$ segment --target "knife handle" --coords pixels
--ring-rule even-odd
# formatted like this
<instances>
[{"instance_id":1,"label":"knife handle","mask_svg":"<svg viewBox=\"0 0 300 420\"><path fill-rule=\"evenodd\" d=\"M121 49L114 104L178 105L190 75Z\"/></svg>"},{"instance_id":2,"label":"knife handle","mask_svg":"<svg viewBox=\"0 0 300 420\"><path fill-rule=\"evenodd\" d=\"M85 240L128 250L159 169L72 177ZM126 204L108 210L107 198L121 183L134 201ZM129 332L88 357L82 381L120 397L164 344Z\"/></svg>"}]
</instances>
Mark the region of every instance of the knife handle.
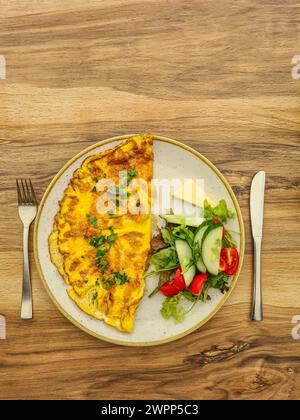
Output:
<instances>
[{"instance_id":1,"label":"knife handle","mask_svg":"<svg viewBox=\"0 0 300 420\"><path fill-rule=\"evenodd\" d=\"M262 293L261 288L261 246L262 238L254 238L254 274L253 295L252 310L251 319L255 321L263 321Z\"/></svg>"}]
</instances>

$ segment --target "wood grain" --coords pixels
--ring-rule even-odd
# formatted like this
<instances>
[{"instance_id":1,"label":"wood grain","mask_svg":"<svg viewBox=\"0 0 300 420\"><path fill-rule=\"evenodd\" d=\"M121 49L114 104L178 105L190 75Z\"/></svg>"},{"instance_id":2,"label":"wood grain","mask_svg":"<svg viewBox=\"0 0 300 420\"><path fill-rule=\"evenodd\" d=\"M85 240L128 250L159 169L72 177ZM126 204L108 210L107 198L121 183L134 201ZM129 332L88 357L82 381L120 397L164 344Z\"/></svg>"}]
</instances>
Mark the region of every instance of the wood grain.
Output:
<instances>
[{"instance_id":1,"label":"wood grain","mask_svg":"<svg viewBox=\"0 0 300 420\"><path fill-rule=\"evenodd\" d=\"M247 0L214 2L200 1L135 0L71 1L46 0L42 2L0 0L0 53L6 57L8 78L0 81L0 291L0 310L7 318L7 340L0 342L0 398L76 398L132 398L300 399L300 342L291 338L291 318L300 313L300 280L299 269L300 235L299 141L300 119L299 81L291 78L291 58L299 53L300 4L295 0ZM21 225L17 216L15 178L20 175L32 178L40 198L54 175L66 161L79 151L101 139L133 132L149 132L175 138L195 148L216 164L233 186L242 209L246 227L246 253L244 267L236 289L225 307L203 328L176 342L153 348L124 348L99 341L83 333L63 318L46 296L34 265L31 245L32 276L34 297L34 320L22 323L19 318L22 269L21 260ZM263 265L265 320L261 323L249 322L252 276L252 249L249 219L249 187L253 174L262 168L267 171Z\"/></svg>"}]
</instances>

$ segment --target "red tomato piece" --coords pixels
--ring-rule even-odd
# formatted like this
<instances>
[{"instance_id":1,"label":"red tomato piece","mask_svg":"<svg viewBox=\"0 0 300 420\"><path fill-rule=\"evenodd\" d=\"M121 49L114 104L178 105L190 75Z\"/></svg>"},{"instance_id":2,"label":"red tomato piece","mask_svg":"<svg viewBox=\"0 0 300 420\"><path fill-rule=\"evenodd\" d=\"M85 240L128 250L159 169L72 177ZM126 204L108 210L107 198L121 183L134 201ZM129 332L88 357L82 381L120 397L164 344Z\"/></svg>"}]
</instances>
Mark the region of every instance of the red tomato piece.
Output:
<instances>
[{"instance_id":1,"label":"red tomato piece","mask_svg":"<svg viewBox=\"0 0 300 420\"><path fill-rule=\"evenodd\" d=\"M224 270L226 274L230 275L234 275L237 271L239 263L239 254L236 248L223 248L221 251L221 258L224 259L228 267Z\"/></svg>"},{"instance_id":2,"label":"red tomato piece","mask_svg":"<svg viewBox=\"0 0 300 420\"><path fill-rule=\"evenodd\" d=\"M171 280L160 287L160 290L164 295L169 297L177 295L179 292L183 291L186 287L185 281L183 276L182 273L181 267L179 267L176 271L175 275L172 280Z\"/></svg>"},{"instance_id":3,"label":"red tomato piece","mask_svg":"<svg viewBox=\"0 0 300 420\"><path fill-rule=\"evenodd\" d=\"M176 288L180 291L184 290L186 287L185 281L183 276L182 274L182 270L180 266L176 271L174 279L172 283Z\"/></svg>"},{"instance_id":4,"label":"red tomato piece","mask_svg":"<svg viewBox=\"0 0 300 420\"><path fill-rule=\"evenodd\" d=\"M166 296L169 297L177 295L179 292L179 290L171 283L173 282L168 282L160 287L160 291Z\"/></svg>"},{"instance_id":5,"label":"red tomato piece","mask_svg":"<svg viewBox=\"0 0 300 420\"><path fill-rule=\"evenodd\" d=\"M227 263L226 262L222 257L221 255L220 259L220 263L219 270L222 272L226 271L227 267Z\"/></svg>"},{"instance_id":6,"label":"red tomato piece","mask_svg":"<svg viewBox=\"0 0 300 420\"><path fill-rule=\"evenodd\" d=\"M203 287L206 282L209 275L207 273L205 274L197 274L194 278L190 286L189 285L189 289L193 295L198 295L202 293Z\"/></svg>"}]
</instances>

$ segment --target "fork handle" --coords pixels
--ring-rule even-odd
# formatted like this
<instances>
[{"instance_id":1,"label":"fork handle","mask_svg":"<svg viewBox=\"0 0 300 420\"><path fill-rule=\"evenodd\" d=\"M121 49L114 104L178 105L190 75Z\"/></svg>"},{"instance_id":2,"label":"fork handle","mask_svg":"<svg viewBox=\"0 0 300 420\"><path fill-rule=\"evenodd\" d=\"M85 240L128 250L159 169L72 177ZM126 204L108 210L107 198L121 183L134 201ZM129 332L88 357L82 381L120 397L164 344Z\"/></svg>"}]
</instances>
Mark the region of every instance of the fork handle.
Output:
<instances>
[{"instance_id":1,"label":"fork handle","mask_svg":"<svg viewBox=\"0 0 300 420\"><path fill-rule=\"evenodd\" d=\"M29 265L28 244L29 230L29 226L24 226L23 233L23 283L22 290L21 313L21 319L25 320L32 319L32 298L31 283Z\"/></svg>"},{"instance_id":2,"label":"fork handle","mask_svg":"<svg viewBox=\"0 0 300 420\"><path fill-rule=\"evenodd\" d=\"M255 321L262 321L263 319L262 291L261 290L261 246L262 238L254 238L254 274L253 295L252 312L251 319Z\"/></svg>"}]
</instances>

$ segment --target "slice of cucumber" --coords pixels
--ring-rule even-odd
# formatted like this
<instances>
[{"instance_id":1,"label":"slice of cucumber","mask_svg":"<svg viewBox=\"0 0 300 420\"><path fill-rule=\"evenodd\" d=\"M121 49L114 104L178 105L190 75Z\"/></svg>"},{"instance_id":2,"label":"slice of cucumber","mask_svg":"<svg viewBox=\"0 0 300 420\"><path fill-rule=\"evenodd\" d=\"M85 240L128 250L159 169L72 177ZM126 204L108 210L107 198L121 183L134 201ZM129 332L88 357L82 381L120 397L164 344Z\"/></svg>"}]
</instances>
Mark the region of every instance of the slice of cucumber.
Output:
<instances>
[{"instance_id":1,"label":"slice of cucumber","mask_svg":"<svg viewBox=\"0 0 300 420\"><path fill-rule=\"evenodd\" d=\"M193 257L192 251L190 247L186 241L181 239L177 239L175 242L175 245L178 256L179 261L183 272L184 272L183 275L185 282L187 288L191 283L196 273L196 269L195 265L193 265L185 272L186 269L189 265Z\"/></svg>"},{"instance_id":2,"label":"slice of cucumber","mask_svg":"<svg viewBox=\"0 0 300 420\"><path fill-rule=\"evenodd\" d=\"M195 243L197 243L197 241L200 248L201 250L202 248L202 240L205 233L208 228L209 228L209 224L205 224L199 228L195 235L194 242ZM200 256L196 263L196 266L199 271L204 274L205 273L207 272L207 269L205 265L201 256Z\"/></svg>"},{"instance_id":3,"label":"slice of cucumber","mask_svg":"<svg viewBox=\"0 0 300 420\"><path fill-rule=\"evenodd\" d=\"M205 274L207 271L207 269L205 265L201 256L197 259L196 266L199 272Z\"/></svg>"},{"instance_id":4,"label":"slice of cucumber","mask_svg":"<svg viewBox=\"0 0 300 420\"><path fill-rule=\"evenodd\" d=\"M213 275L217 275L219 271L220 260L220 256L222 245L223 226L217 226L216 228L212 228L205 236L202 243L202 258L205 265L209 273Z\"/></svg>"},{"instance_id":5,"label":"slice of cucumber","mask_svg":"<svg viewBox=\"0 0 300 420\"><path fill-rule=\"evenodd\" d=\"M160 215L160 217L161 217L167 221L169 223L183 225L195 227L198 227L203 222L203 218L197 216L191 217L180 215L168 215L164 214L166 215Z\"/></svg>"},{"instance_id":6,"label":"slice of cucumber","mask_svg":"<svg viewBox=\"0 0 300 420\"><path fill-rule=\"evenodd\" d=\"M207 222L205 223L203 223L196 232L195 234L194 241L195 242L197 241L201 247L201 245L204 234L209 227L211 225Z\"/></svg>"}]
</instances>

